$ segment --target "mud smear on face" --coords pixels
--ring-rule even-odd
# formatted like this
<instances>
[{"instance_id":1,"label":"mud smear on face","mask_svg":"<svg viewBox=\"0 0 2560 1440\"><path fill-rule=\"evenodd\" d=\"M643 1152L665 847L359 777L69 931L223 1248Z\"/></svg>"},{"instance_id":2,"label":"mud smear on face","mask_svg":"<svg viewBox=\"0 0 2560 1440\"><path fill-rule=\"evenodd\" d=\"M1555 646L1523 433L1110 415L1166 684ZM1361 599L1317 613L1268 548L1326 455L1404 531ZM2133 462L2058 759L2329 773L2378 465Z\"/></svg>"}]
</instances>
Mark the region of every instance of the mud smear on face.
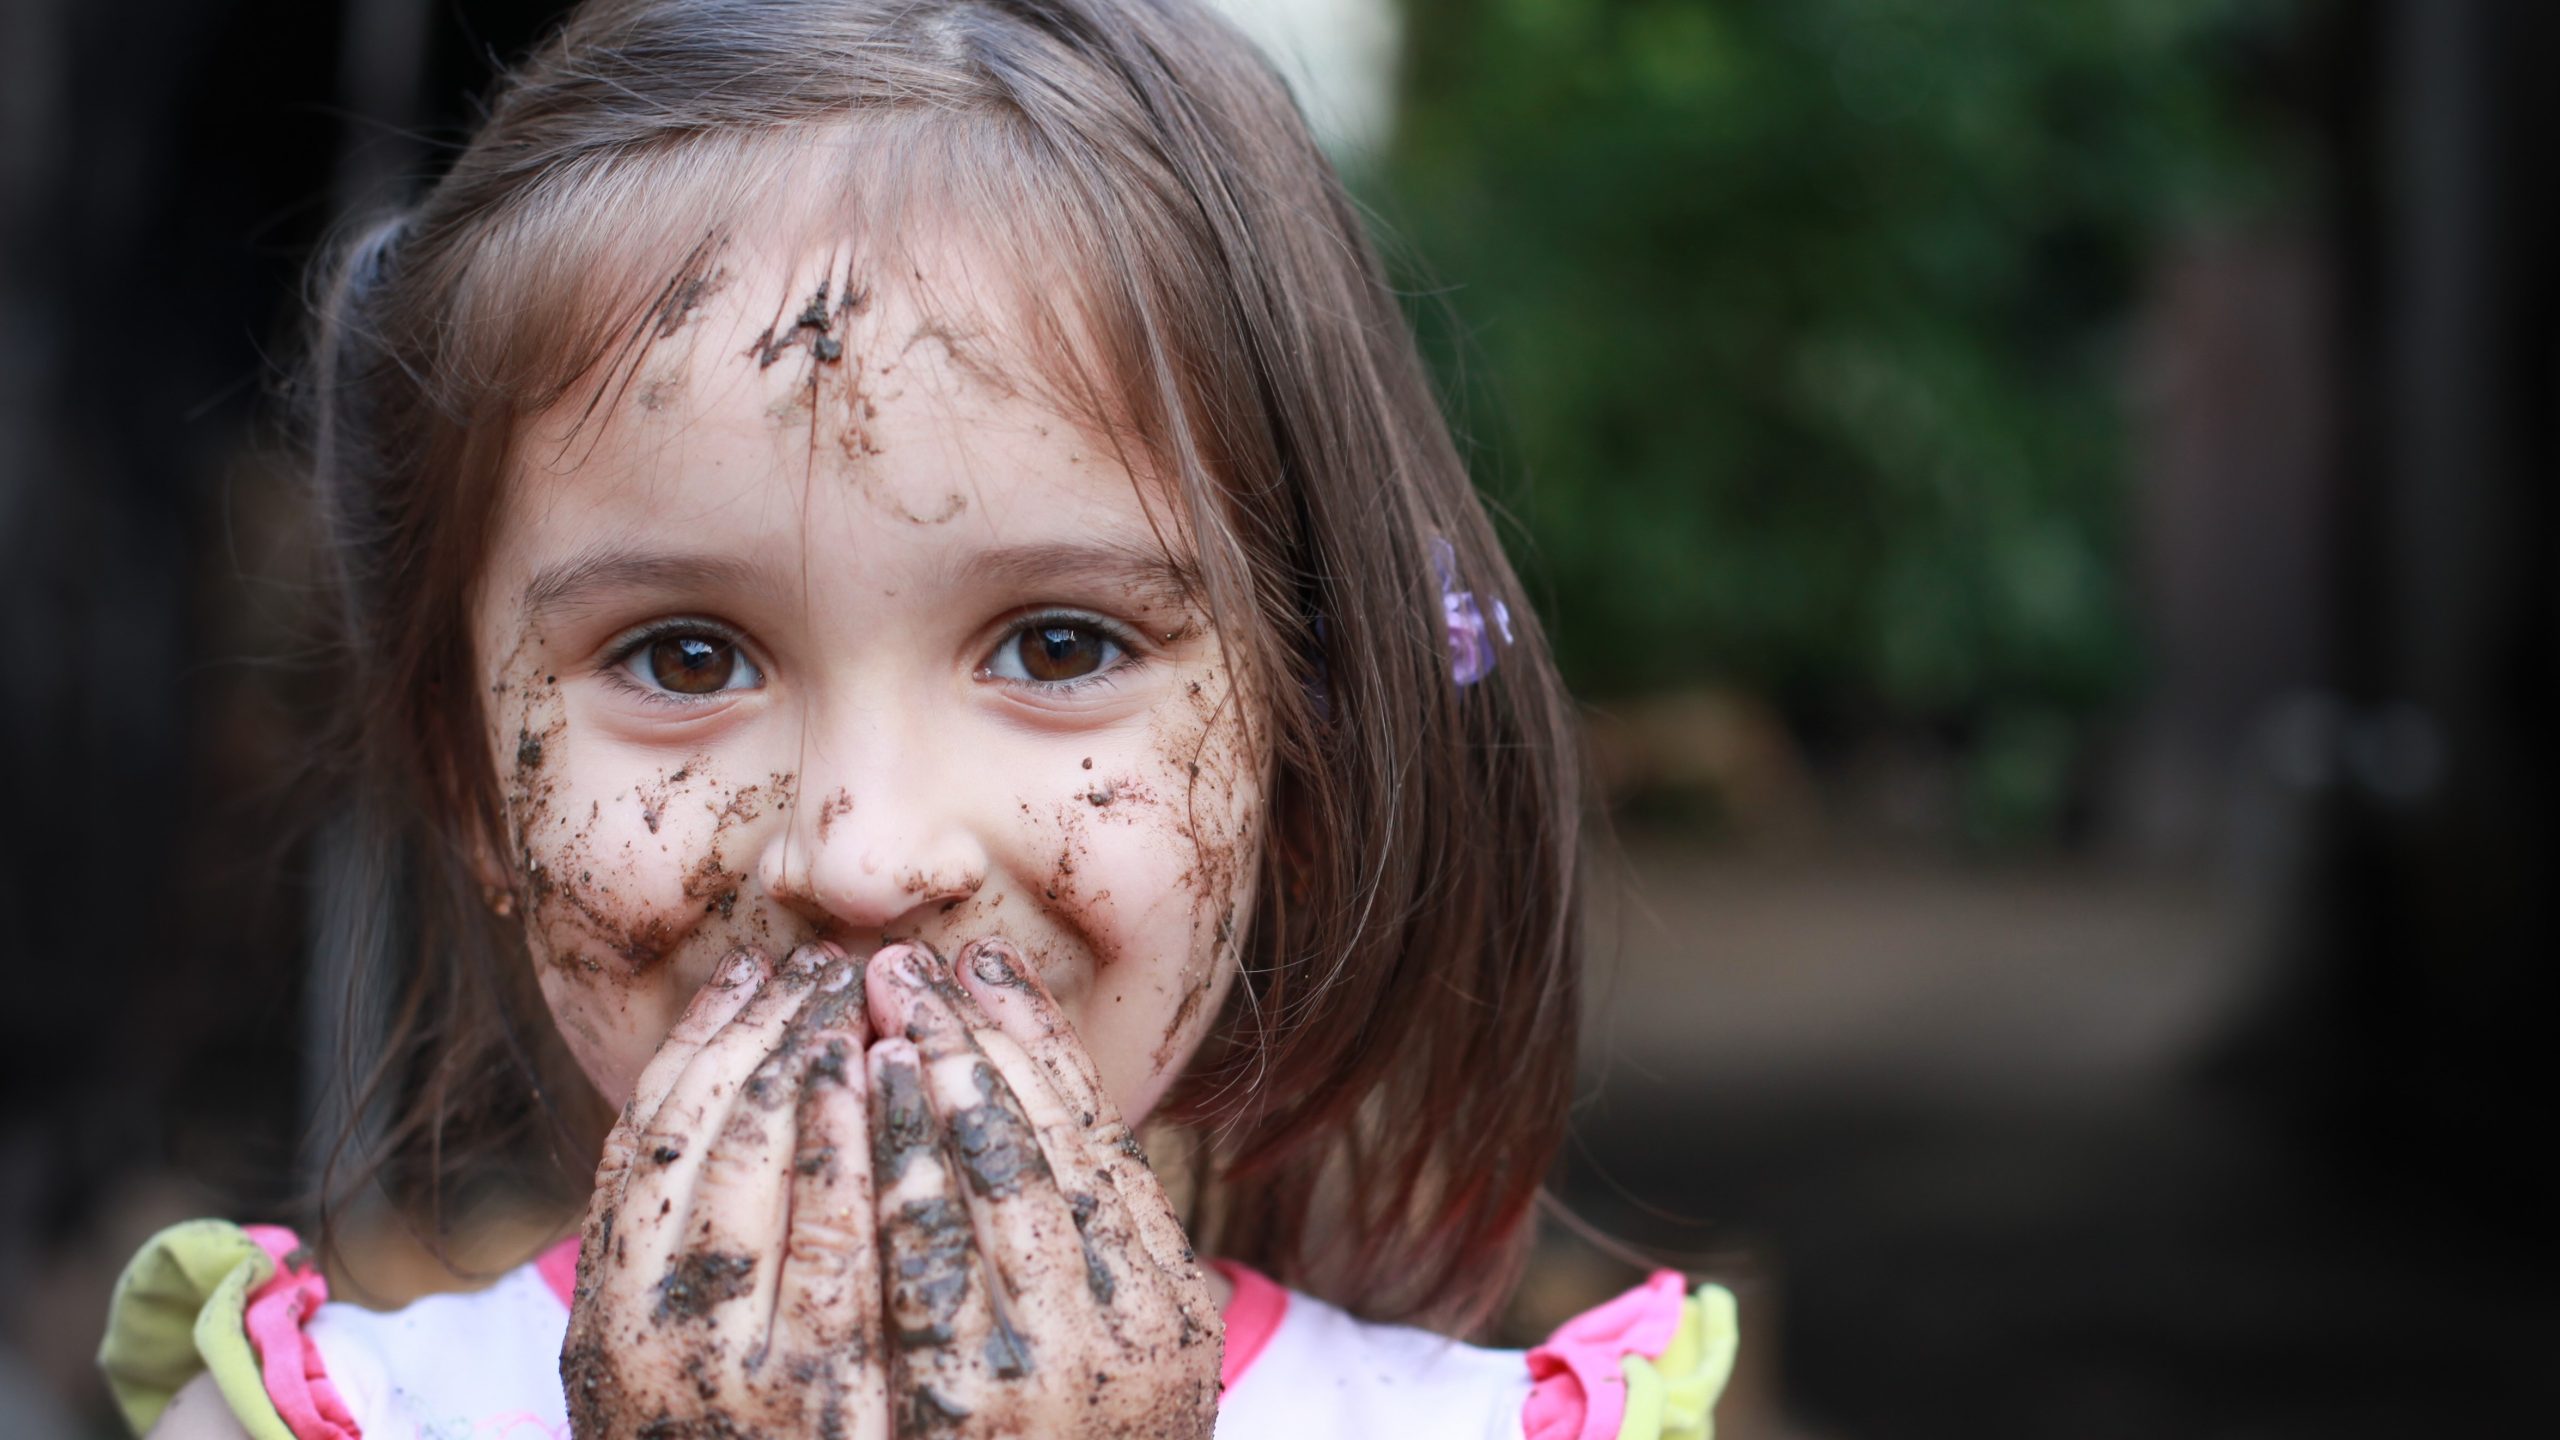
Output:
<instances>
[{"instance_id":1,"label":"mud smear on face","mask_svg":"<svg viewBox=\"0 0 2560 1440\"><path fill-rule=\"evenodd\" d=\"M519 644L509 677L493 687L501 698L514 697L512 759L503 796L517 872L515 898L539 954L553 967L586 979L631 983L657 969L705 919L734 922L747 876L726 861L732 831L759 818L771 804L789 804L797 777L778 772L757 783L729 787L699 757L613 798L615 806L634 805L647 835L661 835L671 817L697 804L711 813L711 827L701 855L681 879L681 903L672 910L627 893L645 868L637 839L611 846L602 802L591 802L584 816L560 814L569 727L557 675L521 658L540 649L540 635L529 633ZM751 937L770 943L773 922L759 911L746 918Z\"/></svg>"},{"instance_id":2,"label":"mud smear on face","mask_svg":"<svg viewBox=\"0 0 2560 1440\"><path fill-rule=\"evenodd\" d=\"M857 285L849 270L844 279L841 298L830 300L837 281L831 273L824 275L800 308L797 317L785 325L768 326L746 352L761 370L768 369L793 347L804 347L814 363L832 365L844 359L845 349L840 329L843 322L868 310L870 302L869 287ZM827 268L832 272L832 257Z\"/></svg>"},{"instance_id":3,"label":"mud smear on face","mask_svg":"<svg viewBox=\"0 0 2560 1440\"><path fill-rule=\"evenodd\" d=\"M557 851L530 866L550 878L536 903L535 916L553 945L555 963L575 955L575 967L591 974L606 969L573 943L587 938L622 963L618 975L635 978L657 968L704 918L734 919L746 876L725 861L729 831L758 817L769 797L788 797L790 776L776 775L763 782L726 791L714 777L698 780L699 802L714 813L713 829L703 854L684 875L681 888L684 907L672 915L625 896L612 877L636 868L631 842L624 842L624 854L609 861L598 853L596 833L602 821L601 806L592 806ZM643 822L664 816L666 801L642 801ZM758 914L749 921L760 937L769 938L770 921Z\"/></svg>"},{"instance_id":4,"label":"mud smear on face","mask_svg":"<svg viewBox=\"0 0 2560 1440\"><path fill-rule=\"evenodd\" d=\"M1013 393L1010 383L980 353L985 347L961 329L941 320L921 319L894 350L874 339L867 355L857 348L858 323L873 313L873 287L856 274L849 260L840 276L831 254L814 289L784 307L742 355L761 373L795 350L803 354L802 368L796 381L766 412L777 425L806 428L809 461L813 474L821 454L831 449L851 482L875 509L904 524L929 527L946 524L969 512L970 496L957 489L919 498L902 493L872 462L886 452L874 429L882 399L900 399L905 390L887 391L919 347L930 347L954 373L1003 395Z\"/></svg>"},{"instance_id":5,"label":"mud smear on face","mask_svg":"<svg viewBox=\"0 0 2560 1440\"><path fill-rule=\"evenodd\" d=\"M882 361L877 370L883 381L914 362L913 357L920 348L937 357L943 370L994 395L1011 397L1020 393L1012 380L989 356L990 347L983 337L943 319L927 317L917 322L893 356ZM865 491L876 507L905 524L929 527L950 523L968 511L969 497L956 489L923 499L921 504L910 505L909 498L878 482L875 478ZM866 402L863 419L876 418L876 410ZM881 452L875 447L866 453L876 455Z\"/></svg>"},{"instance_id":6,"label":"mud smear on face","mask_svg":"<svg viewBox=\"0 0 2560 1440\"><path fill-rule=\"evenodd\" d=\"M1188 1052L1188 1037L1238 951L1237 911L1253 849L1250 818L1239 816L1240 788L1250 783L1245 758L1252 742L1240 714L1242 686L1231 669L1222 665L1212 683L1193 681L1185 686L1186 715L1163 736L1162 753L1180 757L1181 800L1171 825L1190 851L1191 865L1175 883L1191 895L1192 955L1207 957L1178 976L1183 991L1150 1062L1159 1076L1177 1066Z\"/></svg>"},{"instance_id":7,"label":"mud smear on face","mask_svg":"<svg viewBox=\"0 0 2560 1440\"><path fill-rule=\"evenodd\" d=\"M683 898L703 916L715 916L724 922L733 919L747 877L745 871L727 863L731 830L760 818L768 804L787 809L795 798L797 776L775 771L761 783L744 786L723 795L714 787L713 829L703 854L686 873L682 889ZM750 915L749 926L756 940L770 947L774 940L769 918L760 912Z\"/></svg>"},{"instance_id":8,"label":"mud smear on face","mask_svg":"<svg viewBox=\"0 0 2560 1440\"><path fill-rule=\"evenodd\" d=\"M692 323L701 304L724 290L729 278L727 270L719 265L717 256L724 243L717 234L702 241L668 281L653 308L656 321L654 339L668 340Z\"/></svg>"},{"instance_id":9,"label":"mud smear on face","mask_svg":"<svg viewBox=\"0 0 2560 1440\"><path fill-rule=\"evenodd\" d=\"M1192 946L1174 982L1181 988L1170 1018L1151 1056L1152 1074L1163 1075L1188 1057L1191 1038L1238 948L1239 891L1252 855L1251 817L1236 814L1251 776L1243 757L1250 740L1226 695L1231 687L1223 667L1208 680L1185 683L1180 716L1159 724L1146 749L1157 758L1155 769L1110 773L1096 771L1092 756L1079 759L1069 793L1046 809L1058 848L1038 886L1050 914L1101 974L1121 960L1107 910L1113 899L1110 889L1083 890L1081 875L1092 856L1097 825L1152 827L1190 859L1174 884L1190 895ZM1059 961L1035 941L1025 943L1025 958L1037 972L1053 972ZM1027 800L1021 807L1026 819L1035 813Z\"/></svg>"},{"instance_id":10,"label":"mud smear on face","mask_svg":"<svg viewBox=\"0 0 2560 1440\"><path fill-rule=\"evenodd\" d=\"M742 356L763 373L796 349L803 357L799 378L766 412L777 425L806 428L809 465L814 472L821 449L820 434L831 434L842 461L862 473L864 461L883 453L870 434L869 423L877 417L877 404L866 391L863 359L851 351L853 323L871 310L873 292L848 269L839 277L831 254L814 289L798 301L796 312L789 302Z\"/></svg>"},{"instance_id":11,"label":"mud smear on face","mask_svg":"<svg viewBox=\"0 0 2560 1440\"><path fill-rule=\"evenodd\" d=\"M820 838L824 840L830 835L833 825L840 819L851 814L854 807L854 799L849 789L840 788L822 803L816 820Z\"/></svg>"},{"instance_id":12,"label":"mud smear on face","mask_svg":"<svg viewBox=\"0 0 2560 1440\"><path fill-rule=\"evenodd\" d=\"M719 261L728 239L716 232L706 235L682 258L643 307L610 367L594 405L618 402L620 391L630 390L632 402L645 413L659 413L680 402L685 394L681 358L654 359L658 345L695 326L704 303L725 290L731 275Z\"/></svg>"},{"instance_id":13,"label":"mud smear on face","mask_svg":"<svg viewBox=\"0 0 2560 1440\"><path fill-rule=\"evenodd\" d=\"M492 690L493 703L512 712L511 764L506 767L502 798L509 828L508 841L516 861L514 908L531 922L550 906L558 886L551 867L534 857L534 841L550 822L558 786L550 771L568 729L556 674L544 671L527 657L541 648L540 632L528 631L520 637Z\"/></svg>"}]
</instances>

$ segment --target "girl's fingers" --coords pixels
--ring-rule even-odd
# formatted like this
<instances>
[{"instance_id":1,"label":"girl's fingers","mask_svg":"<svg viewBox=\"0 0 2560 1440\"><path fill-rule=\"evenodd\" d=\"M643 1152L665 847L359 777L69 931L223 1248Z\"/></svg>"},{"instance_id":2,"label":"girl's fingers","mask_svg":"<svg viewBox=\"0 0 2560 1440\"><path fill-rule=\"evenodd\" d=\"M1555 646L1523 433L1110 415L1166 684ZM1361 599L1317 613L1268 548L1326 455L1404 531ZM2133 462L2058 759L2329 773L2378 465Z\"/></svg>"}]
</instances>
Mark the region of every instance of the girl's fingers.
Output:
<instances>
[{"instance_id":1,"label":"girl's fingers","mask_svg":"<svg viewBox=\"0 0 2560 1440\"><path fill-rule=\"evenodd\" d=\"M686 1062L653 1115L642 1125L628 1171L610 1263L599 1270L605 1282L630 1293L653 1289L659 1314L692 1319L754 1287L757 1253L702 1245L696 1233L707 1200L726 1217L740 1208L746 1149L766 1154L759 1133L771 1128L768 1107L747 1101L744 1093L755 1070L784 1042L788 1024L811 994L819 968L839 952L803 946ZM775 1156L764 1208L775 1212L762 1228L769 1241L779 1229L781 1159ZM734 1122L741 1133L722 1144Z\"/></svg>"},{"instance_id":2,"label":"girl's fingers","mask_svg":"<svg viewBox=\"0 0 2560 1440\"><path fill-rule=\"evenodd\" d=\"M1010 1363L1005 1343L987 1344L997 1333L969 1213L945 1162L917 1047L905 1039L879 1040L866 1055L887 1339L892 1349L889 1394L892 1413L901 1433L929 1434L974 1413L986 1372Z\"/></svg>"},{"instance_id":3,"label":"girl's fingers","mask_svg":"<svg viewBox=\"0 0 2560 1440\"><path fill-rule=\"evenodd\" d=\"M797 1107L798 1134L790 1185L790 1215L766 1364L785 1377L809 1376L800 1403L810 1434L855 1440L887 1440L887 1357L879 1351L881 1303L867 1116L866 1033L857 1007L831 1024L811 1024L806 1079Z\"/></svg>"},{"instance_id":4,"label":"girl's fingers","mask_svg":"<svg viewBox=\"0 0 2560 1440\"><path fill-rule=\"evenodd\" d=\"M948 963L939 954L916 947L900 946L881 951L873 960L881 982L873 991L872 1014L915 1045L929 1077L942 1077L928 1089L949 1131L951 1153L976 1194L1010 1196L1021 1188L1021 1180L1047 1180L1047 1158L1034 1140L1019 1099L999 1074L989 1069L983 1078L991 1093L985 1100L970 1088L974 1071L986 1068L980 1038L1001 1034L975 1001L956 982ZM987 1103L997 1106L980 1125L977 1114ZM968 1127L960 1123L964 1111L972 1117Z\"/></svg>"},{"instance_id":5,"label":"girl's fingers","mask_svg":"<svg viewBox=\"0 0 2560 1440\"><path fill-rule=\"evenodd\" d=\"M697 993L639 1077L632 1096L604 1141L579 1254L577 1288L582 1292L592 1289L607 1256L613 1252L629 1172L642 1150L642 1132L657 1113L669 1088L706 1042L741 1011L762 988L770 972L765 959L755 951L742 949L727 956Z\"/></svg>"},{"instance_id":6,"label":"girl's fingers","mask_svg":"<svg viewBox=\"0 0 2560 1440\"><path fill-rule=\"evenodd\" d=\"M1176 1277L1197 1281L1199 1274L1195 1256L1180 1223L1135 1138L1122 1121L1093 1062L1064 1013L1012 946L1000 940L983 940L963 951L960 982L995 1021L1001 1033L1015 1040L1044 1071L1060 1099L1083 1127L1098 1170L1119 1192L1142 1247L1158 1266Z\"/></svg>"},{"instance_id":7,"label":"girl's fingers","mask_svg":"<svg viewBox=\"0 0 2560 1440\"><path fill-rule=\"evenodd\" d=\"M678 1253L660 1297L660 1314L682 1316L687 1304L706 1308L730 1297L746 1300L744 1311L764 1326L775 1313L797 1142L797 1102L805 1092L813 1052L810 1042L819 1028L841 1028L849 1011L861 1005L861 967L832 949L808 947L794 955L794 966L820 965L799 1007L773 1046L738 1087L734 1103L705 1150ZM707 1283L709 1292L689 1295L685 1286Z\"/></svg>"},{"instance_id":8,"label":"girl's fingers","mask_svg":"<svg viewBox=\"0 0 2560 1440\"><path fill-rule=\"evenodd\" d=\"M1071 1022L1011 944L992 939L975 942L962 952L958 968L959 984L991 1019L995 1028L1013 1038L1047 1071L1059 1095L1105 1148L1118 1148L1134 1155L1140 1153L1109 1096L1097 1067L1076 1036Z\"/></svg>"},{"instance_id":9,"label":"girl's fingers","mask_svg":"<svg viewBox=\"0 0 2560 1440\"><path fill-rule=\"evenodd\" d=\"M640 1132L655 1115L676 1078L701 1048L753 998L770 972L762 955L744 948L728 955L699 990L635 1082L633 1092L604 1144L596 1188L599 1196L617 1193L622 1176L638 1153Z\"/></svg>"},{"instance_id":10,"label":"girl's fingers","mask_svg":"<svg viewBox=\"0 0 2560 1440\"><path fill-rule=\"evenodd\" d=\"M797 1092L786 1233L773 1330L776 1339L806 1340L814 1351L831 1351L870 1330L846 1318L855 1306L876 1317L875 1264L863 1053L870 1033L862 1008L862 966L847 959L821 977L816 994L795 1028L795 1045L807 1055Z\"/></svg>"},{"instance_id":11,"label":"girl's fingers","mask_svg":"<svg viewBox=\"0 0 2560 1440\"><path fill-rule=\"evenodd\" d=\"M1107 1309L1115 1305L1133 1284L1145 1284L1151 1277L1133 1268L1131 1258L1146 1252L1109 1168L1127 1160L1115 1152L1101 1153L1089 1144L1087 1132L1057 1094L1045 1071L1014 1039L998 1030L976 1037L986 1059L1020 1103L1024 1116L1038 1137L1074 1235L1074 1247L1082 1283L1093 1304Z\"/></svg>"},{"instance_id":12,"label":"girl's fingers","mask_svg":"<svg viewBox=\"0 0 2560 1440\"><path fill-rule=\"evenodd\" d=\"M1012 947L992 939L965 951L961 985L1001 1027L979 1035L980 1048L1022 1101L1040 1133L1073 1225L1079 1265L1088 1293L1120 1325L1171 1312L1174 1326L1168 1337L1181 1347L1220 1345L1223 1328L1210 1289L1179 1218L1126 1127L1066 1016Z\"/></svg>"},{"instance_id":13,"label":"girl's fingers","mask_svg":"<svg viewBox=\"0 0 2560 1440\"><path fill-rule=\"evenodd\" d=\"M969 1031L944 998L945 983L915 992L908 1001L909 1024L924 1063L928 1096L945 1129L947 1153L961 1180L991 1272L989 1277L997 1331L989 1345L1008 1349L1011 1369L1027 1375L1035 1365L1028 1349L1043 1329L1052 1330L1080 1310L1085 1297L1108 1305L1118 1281L1094 1285L1076 1221L1060 1182L1072 1174L1083 1191L1105 1189L1066 1110L1026 1055L996 1030ZM982 1041L1002 1046L1025 1085L1019 1089Z\"/></svg>"},{"instance_id":14,"label":"girl's fingers","mask_svg":"<svg viewBox=\"0 0 2560 1440\"><path fill-rule=\"evenodd\" d=\"M993 1032L999 1028L996 1021L970 990L959 982L959 968L967 963L969 952L964 949L962 962L956 964L935 951L927 951L927 973L931 981L930 988L949 1005L964 1027L973 1032Z\"/></svg>"},{"instance_id":15,"label":"girl's fingers","mask_svg":"<svg viewBox=\"0 0 2560 1440\"><path fill-rule=\"evenodd\" d=\"M1067 1318L1056 1313L1060 1300L1083 1294L1081 1266L1066 1205L1051 1180L1051 1172L1031 1126L1003 1080L983 1058L972 1054L924 1060L927 1097L946 1131L946 1146L977 1235L991 1314L990 1333L983 1349L987 1365L997 1379L1019 1379L1035 1372L1035 1335Z\"/></svg>"}]
</instances>

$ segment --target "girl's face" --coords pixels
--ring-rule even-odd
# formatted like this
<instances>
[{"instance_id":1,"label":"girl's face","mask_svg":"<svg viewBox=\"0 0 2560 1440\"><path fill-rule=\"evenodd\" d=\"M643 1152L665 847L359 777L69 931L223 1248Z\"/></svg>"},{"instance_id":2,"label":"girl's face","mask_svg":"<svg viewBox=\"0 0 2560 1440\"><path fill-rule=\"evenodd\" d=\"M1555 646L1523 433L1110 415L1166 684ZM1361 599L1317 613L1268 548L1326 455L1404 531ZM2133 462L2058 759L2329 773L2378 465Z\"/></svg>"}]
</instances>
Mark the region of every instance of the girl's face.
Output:
<instances>
[{"instance_id":1,"label":"girl's face","mask_svg":"<svg viewBox=\"0 0 2560 1440\"><path fill-rule=\"evenodd\" d=\"M484 877L518 908L546 1001L585 1072L615 1105L725 952L828 938L861 955L890 940L920 939L948 951L982 936L1009 939L1055 992L1132 1122L1150 1111L1220 1009L1256 867L1267 758L1242 676L1186 584L1190 558L1155 479L1132 474L1108 442L1008 385L1019 352L1002 333L918 310L912 294L819 254L791 262L732 252L725 272L670 305L631 381L580 429L583 395L527 427L472 614L491 746L510 829L483 856ZM922 270L940 293L971 294L962 261Z\"/></svg>"}]
</instances>

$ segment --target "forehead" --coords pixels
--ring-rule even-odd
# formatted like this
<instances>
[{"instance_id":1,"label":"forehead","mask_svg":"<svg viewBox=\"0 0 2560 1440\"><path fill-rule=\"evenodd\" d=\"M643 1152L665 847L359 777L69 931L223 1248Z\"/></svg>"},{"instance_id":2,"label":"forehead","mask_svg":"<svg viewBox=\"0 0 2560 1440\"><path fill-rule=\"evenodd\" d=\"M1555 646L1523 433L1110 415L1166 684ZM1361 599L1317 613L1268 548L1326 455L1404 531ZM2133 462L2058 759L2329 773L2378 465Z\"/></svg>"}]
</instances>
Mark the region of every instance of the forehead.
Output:
<instances>
[{"instance_id":1,"label":"forehead","mask_svg":"<svg viewBox=\"0 0 2560 1440\"><path fill-rule=\"evenodd\" d=\"M952 562L974 546L1014 545L1066 535L1179 560L1172 505L1148 464L1061 397L1017 284L1000 276L984 250L960 243L908 248L891 264L868 261L849 243L777 249L732 245L659 290L619 370L570 395L520 428L501 519L501 558L679 534L689 542L793 567L834 553L870 564Z\"/></svg>"}]
</instances>

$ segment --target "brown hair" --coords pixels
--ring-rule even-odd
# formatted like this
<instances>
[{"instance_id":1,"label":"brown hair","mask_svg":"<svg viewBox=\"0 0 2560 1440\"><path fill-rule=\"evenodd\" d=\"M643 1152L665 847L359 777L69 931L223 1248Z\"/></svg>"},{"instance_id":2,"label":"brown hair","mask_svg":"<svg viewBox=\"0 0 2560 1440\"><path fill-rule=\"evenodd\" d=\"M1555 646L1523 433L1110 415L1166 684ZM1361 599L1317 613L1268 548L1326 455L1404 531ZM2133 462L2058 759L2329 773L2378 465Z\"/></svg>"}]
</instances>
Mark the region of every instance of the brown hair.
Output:
<instances>
[{"instance_id":1,"label":"brown hair","mask_svg":"<svg viewBox=\"0 0 2560 1440\"><path fill-rule=\"evenodd\" d=\"M466 620L517 424L589 382L607 407L631 359L715 274L719 247L779 172L774 139L840 129L857 136L858 172L830 179L877 200L899 187L952 218L1027 201L1041 222L977 225L1024 267L1059 254L1068 293L1046 333L1080 336L1116 415L1167 475L1213 619L1261 694L1275 768L1262 873L1230 1007L1161 1113L1199 1140L1198 1242L1364 1314L1469 1330L1486 1319L1516 1280L1538 1191L1563 1129L1577 1025L1579 785L1568 700L1447 431L1406 322L1357 215L1276 76L1240 36L1184 0L594 0L504 85L484 127L415 210L365 227L326 269L305 393L347 653L348 827L335 845L323 946L399 986L367 1093L395 1112L366 1173L413 1200L491 1155L553 1155L564 1187L581 1183L603 1117L546 1019L514 924L491 915L468 861L469 836L503 834ZM1434 538L1485 611L1506 604L1518 637L1479 684L1453 684Z\"/></svg>"}]
</instances>

